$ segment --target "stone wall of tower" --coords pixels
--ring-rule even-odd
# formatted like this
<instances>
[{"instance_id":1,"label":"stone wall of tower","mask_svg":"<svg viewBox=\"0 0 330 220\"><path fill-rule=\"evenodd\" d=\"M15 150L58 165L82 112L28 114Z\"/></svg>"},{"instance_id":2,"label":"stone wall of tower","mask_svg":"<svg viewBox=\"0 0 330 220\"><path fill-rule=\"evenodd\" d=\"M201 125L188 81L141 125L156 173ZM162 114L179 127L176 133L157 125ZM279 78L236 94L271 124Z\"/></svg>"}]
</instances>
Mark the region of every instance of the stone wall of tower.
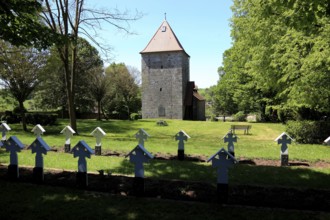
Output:
<instances>
[{"instance_id":1,"label":"stone wall of tower","mask_svg":"<svg viewBox=\"0 0 330 220\"><path fill-rule=\"evenodd\" d=\"M184 103L187 82L189 81L189 57L183 50L178 52L169 52L147 53L142 54L142 118L160 118L179 119L183 119L185 110Z\"/></svg>"}]
</instances>

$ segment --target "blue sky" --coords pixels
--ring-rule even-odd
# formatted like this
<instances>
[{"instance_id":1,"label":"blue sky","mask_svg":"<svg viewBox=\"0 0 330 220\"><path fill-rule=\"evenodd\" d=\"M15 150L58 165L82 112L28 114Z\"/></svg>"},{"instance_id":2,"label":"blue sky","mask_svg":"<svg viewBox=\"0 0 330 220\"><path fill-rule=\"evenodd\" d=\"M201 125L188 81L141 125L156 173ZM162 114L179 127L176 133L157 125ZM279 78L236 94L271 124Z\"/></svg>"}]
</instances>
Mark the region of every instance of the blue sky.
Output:
<instances>
[{"instance_id":1,"label":"blue sky","mask_svg":"<svg viewBox=\"0 0 330 220\"><path fill-rule=\"evenodd\" d=\"M130 30L136 33L135 35L128 35L115 29L109 25L102 23L102 29L99 33L113 49L111 62L122 63L135 67L141 71L141 57L140 53L148 43L164 20L164 13L166 13L167 20L185 50L190 56L190 80L194 82L200 88L206 88L217 84L218 78L217 68L222 65L222 56L223 52L231 47L229 19L231 18L231 12L230 7L232 4L232 0L206 0L202 1L166 0L99 0L91 2L95 8L117 8L121 11L129 10L133 15L137 9L145 15L137 21L130 23Z\"/></svg>"}]
</instances>

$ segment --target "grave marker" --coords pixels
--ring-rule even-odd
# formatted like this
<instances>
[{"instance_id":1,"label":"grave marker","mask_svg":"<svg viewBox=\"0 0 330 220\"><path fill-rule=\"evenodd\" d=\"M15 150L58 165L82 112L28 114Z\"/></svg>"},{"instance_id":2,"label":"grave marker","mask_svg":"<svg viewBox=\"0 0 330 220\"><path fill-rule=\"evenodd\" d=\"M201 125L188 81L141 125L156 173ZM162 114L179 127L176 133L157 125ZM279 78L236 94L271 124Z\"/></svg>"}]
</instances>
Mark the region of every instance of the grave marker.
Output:
<instances>
[{"instance_id":1,"label":"grave marker","mask_svg":"<svg viewBox=\"0 0 330 220\"><path fill-rule=\"evenodd\" d=\"M47 144L41 137L37 137L34 142L30 145L31 151L32 149L32 154L35 153L36 153L35 160L35 166L33 169L33 177L36 182L40 182L39 183L44 181L44 174L43 169L44 165L43 160L43 153L45 156L50 149L51 149Z\"/></svg>"},{"instance_id":2,"label":"grave marker","mask_svg":"<svg viewBox=\"0 0 330 220\"><path fill-rule=\"evenodd\" d=\"M233 156L223 148L216 153L210 157L207 161L208 162L212 161L212 167L217 168L217 193L218 201L221 203L227 203L228 199L228 170L233 164L238 162L235 158L234 156Z\"/></svg>"},{"instance_id":3,"label":"grave marker","mask_svg":"<svg viewBox=\"0 0 330 220\"><path fill-rule=\"evenodd\" d=\"M284 132L282 134L275 139L275 142L276 140L278 144L281 144L281 151L280 149L281 155L281 166L289 166L288 146L288 144L291 144L291 141L294 141L289 135Z\"/></svg>"},{"instance_id":4,"label":"grave marker","mask_svg":"<svg viewBox=\"0 0 330 220\"><path fill-rule=\"evenodd\" d=\"M32 130L33 133L38 137L40 137L45 131L45 129L39 124L37 124Z\"/></svg>"},{"instance_id":5,"label":"grave marker","mask_svg":"<svg viewBox=\"0 0 330 220\"><path fill-rule=\"evenodd\" d=\"M228 143L227 146L228 151L231 155L235 157L235 154L234 143L236 143L238 138L235 134L234 135L231 129L223 138L224 139L224 143Z\"/></svg>"},{"instance_id":6,"label":"grave marker","mask_svg":"<svg viewBox=\"0 0 330 220\"><path fill-rule=\"evenodd\" d=\"M19 139L15 136L11 136L4 144L5 147L7 152L10 152L10 163L8 167L8 174L9 178L14 180L19 178L18 157L17 152L20 152L24 147L24 146Z\"/></svg>"},{"instance_id":7,"label":"grave marker","mask_svg":"<svg viewBox=\"0 0 330 220\"><path fill-rule=\"evenodd\" d=\"M72 148L71 152L73 153L74 158L78 157L78 170L76 178L77 185L80 187L85 187L88 185L87 166L86 157L91 159L91 155L95 153L94 152L88 145L85 141L82 140L78 142L76 146Z\"/></svg>"},{"instance_id":8,"label":"grave marker","mask_svg":"<svg viewBox=\"0 0 330 220\"><path fill-rule=\"evenodd\" d=\"M93 135L96 139L95 154L96 155L101 155L101 141L102 137L106 135L106 133L99 127L98 127L90 134Z\"/></svg>"},{"instance_id":9,"label":"grave marker","mask_svg":"<svg viewBox=\"0 0 330 220\"><path fill-rule=\"evenodd\" d=\"M2 137L1 141L4 142L7 140L6 135L7 132L11 130L11 129L8 125L8 124L3 122L0 127L2 133Z\"/></svg>"},{"instance_id":10,"label":"grave marker","mask_svg":"<svg viewBox=\"0 0 330 220\"><path fill-rule=\"evenodd\" d=\"M143 163L148 163L152 158L153 160L153 155L148 152L141 144L139 144L125 157L129 157L130 162L135 164L135 175L133 185L133 194L138 196L142 196L144 193L144 168Z\"/></svg>"},{"instance_id":11,"label":"grave marker","mask_svg":"<svg viewBox=\"0 0 330 220\"><path fill-rule=\"evenodd\" d=\"M191 137L182 130L180 130L175 136L175 140L179 140L178 145L178 159L180 160L184 160L184 141L186 141Z\"/></svg>"},{"instance_id":12,"label":"grave marker","mask_svg":"<svg viewBox=\"0 0 330 220\"><path fill-rule=\"evenodd\" d=\"M71 137L76 133L70 126L66 126L60 133L61 133L65 135L66 142L65 140L64 150L66 153L70 152L71 148Z\"/></svg>"},{"instance_id":13,"label":"grave marker","mask_svg":"<svg viewBox=\"0 0 330 220\"><path fill-rule=\"evenodd\" d=\"M144 148L144 141L147 140L148 136L149 138L150 136L145 130L141 128L135 135L136 139L138 139L138 144L143 146Z\"/></svg>"}]
</instances>

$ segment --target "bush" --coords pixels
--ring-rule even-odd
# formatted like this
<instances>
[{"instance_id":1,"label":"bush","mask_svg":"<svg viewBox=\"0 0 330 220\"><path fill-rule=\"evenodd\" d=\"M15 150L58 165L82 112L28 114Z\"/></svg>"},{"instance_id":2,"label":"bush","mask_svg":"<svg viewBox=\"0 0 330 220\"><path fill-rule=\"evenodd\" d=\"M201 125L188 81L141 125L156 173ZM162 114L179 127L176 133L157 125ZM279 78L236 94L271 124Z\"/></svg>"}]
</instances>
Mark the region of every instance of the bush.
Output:
<instances>
[{"instance_id":1,"label":"bush","mask_svg":"<svg viewBox=\"0 0 330 220\"><path fill-rule=\"evenodd\" d=\"M19 116L10 111L5 111L5 114L1 116L1 121L5 121L6 123L11 124L19 123L21 121Z\"/></svg>"},{"instance_id":2,"label":"bush","mask_svg":"<svg viewBox=\"0 0 330 220\"><path fill-rule=\"evenodd\" d=\"M20 115L21 114L21 110L20 110L19 106L15 107L13 110L13 114L16 115ZM24 106L23 112L26 113L27 113L27 110Z\"/></svg>"},{"instance_id":3,"label":"bush","mask_svg":"<svg viewBox=\"0 0 330 220\"><path fill-rule=\"evenodd\" d=\"M157 125L162 126L168 126L168 123L167 122L163 120L160 120L156 122Z\"/></svg>"},{"instance_id":4,"label":"bush","mask_svg":"<svg viewBox=\"0 0 330 220\"><path fill-rule=\"evenodd\" d=\"M215 117L217 116L212 114L210 117L210 121L216 122L217 121L218 121L217 117Z\"/></svg>"},{"instance_id":5,"label":"bush","mask_svg":"<svg viewBox=\"0 0 330 220\"><path fill-rule=\"evenodd\" d=\"M287 123L286 130L290 136L292 136L298 143L311 144L321 144L328 136L327 132L330 130L330 121L311 121L306 120L302 121L288 121Z\"/></svg>"},{"instance_id":6,"label":"bush","mask_svg":"<svg viewBox=\"0 0 330 220\"><path fill-rule=\"evenodd\" d=\"M246 114L242 111L240 111L233 116L234 121L240 121L241 122L246 121Z\"/></svg>"},{"instance_id":7,"label":"bush","mask_svg":"<svg viewBox=\"0 0 330 220\"><path fill-rule=\"evenodd\" d=\"M142 118L141 115L140 115L137 113L131 113L130 116L130 120L137 120Z\"/></svg>"},{"instance_id":8,"label":"bush","mask_svg":"<svg viewBox=\"0 0 330 220\"><path fill-rule=\"evenodd\" d=\"M33 113L29 113L27 114L26 115L26 120L27 124L31 124L34 125L38 124L43 125L54 125L56 122L58 116L56 115L58 114L47 114Z\"/></svg>"}]
</instances>

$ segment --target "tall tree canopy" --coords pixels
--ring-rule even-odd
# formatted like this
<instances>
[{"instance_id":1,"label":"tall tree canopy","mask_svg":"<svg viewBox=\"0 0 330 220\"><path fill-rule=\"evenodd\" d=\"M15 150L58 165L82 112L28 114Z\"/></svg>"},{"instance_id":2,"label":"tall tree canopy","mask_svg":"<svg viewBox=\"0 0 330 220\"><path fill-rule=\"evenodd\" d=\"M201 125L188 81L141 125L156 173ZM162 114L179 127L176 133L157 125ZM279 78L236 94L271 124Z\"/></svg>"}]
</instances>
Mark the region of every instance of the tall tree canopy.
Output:
<instances>
[{"instance_id":1,"label":"tall tree canopy","mask_svg":"<svg viewBox=\"0 0 330 220\"><path fill-rule=\"evenodd\" d=\"M130 15L126 12L120 12L117 10L110 11L105 9L100 9L88 8L85 0L44 0L44 9L42 15L43 20L54 34L58 34L67 40L60 43L56 44L57 49L60 56L60 59L63 64L66 94L67 92L67 100L71 127L77 132L76 113L75 98L76 90L78 53L77 48L77 43L79 36L84 35L96 44L100 46L100 44L92 34L95 33L96 28L100 28L100 24L105 22L117 28L125 31L129 34L129 26L127 26L129 21L133 21L140 18L141 14Z\"/></svg>"},{"instance_id":2,"label":"tall tree canopy","mask_svg":"<svg viewBox=\"0 0 330 220\"><path fill-rule=\"evenodd\" d=\"M106 110L110 116L115 116L114 114L115 112L117 117L125 119L129 118L131 113L135 113L141 109L141 99L140 92L139 88L137 84L137 75L134 71L130 74L129 70L124 63L113 63L105 69L105 73L107 78L109 81L108 97L105 100L105 104ZM131 67L128 68L132 69Z\"/></svg>"},{"instance_id":3,"label":"tall tree canopy","mask_svg":"<svg viewBox=\"0 0 330 220\"><path fill-rule=\"evenodd\" d=\"M25 131L27 130L24 110L25 110L23 103L31 94L39 83L40 82L39 78L41 74L44 69L48 55L47 51L40 52L33 48L19 48L11 45L11 44L1 41L0 42L0 85L4 86L5 89L8 89L9 93L16 99L19 104L23 128Z\"/></svg>"},{"instance_id":4,"label":"tall tree canopy","mask_svg":"<svg viewBox=\"0 0 330 220\"><path fill-rule=\"evenodd\" d=\"M223 76L217 86L220 92L219 97L222 102L229 97L221 98L221 92L229 88L234 102L237 106L237 111L241 110L247 112L258 111L264 113L269 109L276 110L279 115L289 115L300 118L317 117L330 113L330 91L329 87L330 75L330 49L330 25L330 0L292 0L288 1L276 0L234 0L233 11L233 16L231 20L233 46L224 53Z\"/></svg>"},{"instance_id":5,"label":"tall tree canopy","mask_svg":"<svg viewBox=\"0 0 330 220\"><path fill-rule=\"evenodd\" d=\"M95 101L91 92L94 88L95 84L94 79L99 75L103 73L103 62L96 48L91 45L88 41L82 38L79 38L77 44L77 73L75 101L76 110L80 112L92 112L95 105ZM35 96L38 102L37 103L38 107L44 109L54 109L61 108L66 111L68 110L67 101L67 95L65 88L64 66L60 59L60 55L55 47L50 50L51 52L44 73L41 77L41 83Z\"/></svg>"},{"instance_id":6,"label":"tall tree canopy","mask_svg":"<svg viewBox=\"0 0 330 220\"><path fill-rule=\"evenodd\" d=\"M37 48L45 48L51 45L52 43L60 41L60 36L56 33L52 32L47 26L41 23L39 15L42 10L42 1L38 0L0 0L0 39L7 41L16 46L33 46Z\"/></svg>"}]
</instances>

